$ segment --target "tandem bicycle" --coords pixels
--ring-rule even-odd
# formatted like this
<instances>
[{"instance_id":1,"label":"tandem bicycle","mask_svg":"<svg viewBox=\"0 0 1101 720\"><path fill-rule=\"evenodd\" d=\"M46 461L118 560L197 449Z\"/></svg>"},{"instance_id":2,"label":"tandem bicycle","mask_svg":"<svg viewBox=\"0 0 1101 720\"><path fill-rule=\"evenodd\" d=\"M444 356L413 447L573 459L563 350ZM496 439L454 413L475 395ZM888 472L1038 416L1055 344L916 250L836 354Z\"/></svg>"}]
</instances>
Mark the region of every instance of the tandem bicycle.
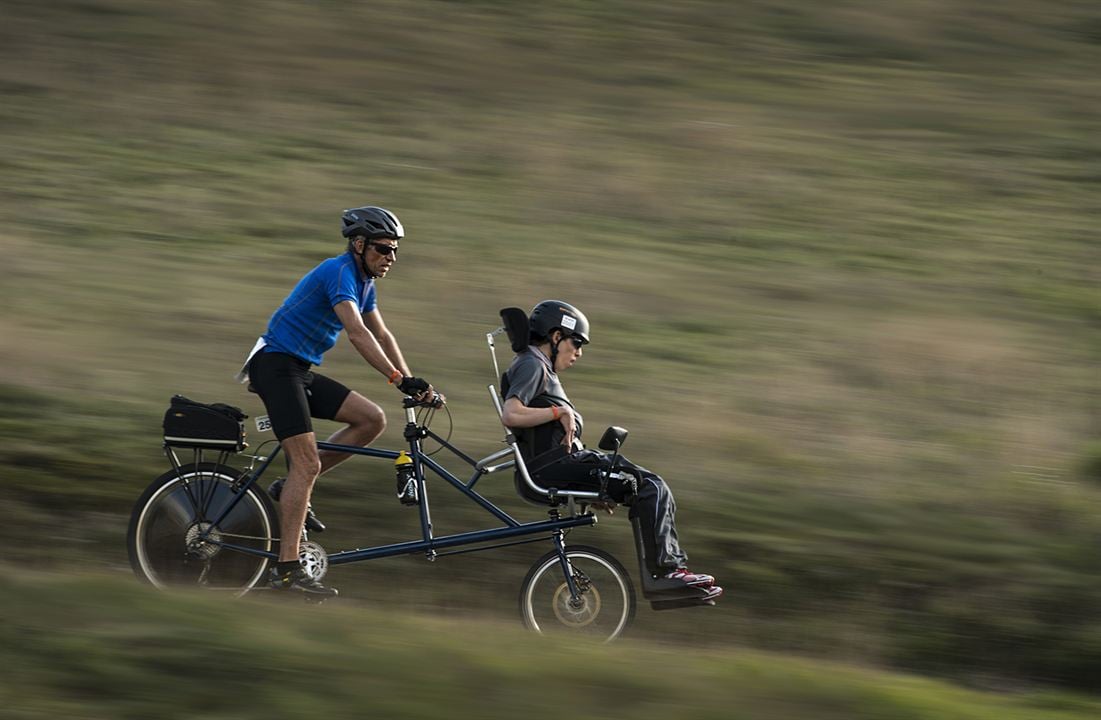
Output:
<instances>
[{"instance_id":1,"label":"tandem bicycle","mask_svg":"<svg viewBox=\"0 0 1101 720\"><path fill-rule=\"evenodd\" d=\"M400 450L353 446L318 441L317 448L394 462L407 479L404 497L419 509L421 537L402 542L329 552L303 532L300 544L300 561L312 578L320 580L334 566L400 555L421 554L433 561L445 556L539 542L550 544L550 549L531 566L520 586L519 609L525 627L535 631L574 634L606 642L620 636L634 619L637 602L633 580L618 559L599 547L565 542L569 532L597 524L595 510L612 501L598 492L540 486L531 478L514 434L505 426L504 448L476 460L430 429L437 402L403 397L405 449ZM277 506L258 483L282 451L278 443L272 452L248 454L244 439L243 414L228 406L215 406L215 412L199 411L199 418L229 413L235 424L232 436L201 419L186 435L165 433L164 449L171 467L148 486L133 508L127 538L130 562L136 576L158 588L199 587L238 596L267 585L267 569L278 558L279 526ZM429 471L497 521L492 527L439 536L434 533L428 494ZM648 572L640 525L632 519L642 592L655 611L713 604L679 582L656 578ZM547 518L522 523L476 490L483 477L511 469L517 491L524 500L545 508ZM430 438L471 467L473 473L465 482L427 454L422 445ZM526 341L526 328L506 309L501 312L505 325L485 335L497 370L494 336L507 331L514 351ZM598 444L601 450L617 454L628 434L624 428L608 427ZM499 419L503 403L494 384L487 387ZM232 467L233 460L246 460L245 468Z\"/></svg>"}]
</instances>

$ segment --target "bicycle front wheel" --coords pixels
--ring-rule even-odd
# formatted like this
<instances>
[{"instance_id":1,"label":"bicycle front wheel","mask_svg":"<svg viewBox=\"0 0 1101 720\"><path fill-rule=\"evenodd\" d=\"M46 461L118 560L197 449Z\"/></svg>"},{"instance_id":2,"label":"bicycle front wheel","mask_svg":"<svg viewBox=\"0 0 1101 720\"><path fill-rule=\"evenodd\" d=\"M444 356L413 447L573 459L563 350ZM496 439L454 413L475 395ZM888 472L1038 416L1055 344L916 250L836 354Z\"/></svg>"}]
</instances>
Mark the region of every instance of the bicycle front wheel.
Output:
<instances>
[{"instance_id":1,"label":"bicycle front wheel","mask_svg":"<svg viewBox=\"0 0 1101 720\"><path fill-rule=\"evenodd\" d=\"M128 530L128 548L131 565L136 575L156 587L191 586L243 594L263 579L269 561L267 557L246 551L271 552L278 539L278 524L274 507L266 494L251 486L216 527L212 524L241 492L235 485L241 473L227 466L203 464L183 466L162 475L149 486L134 508ZM223 543L239 546L247 551L226 548Z\"/></svg>"},{"instance_id":2,"label":"bicycle front wheel","mask_svg":"<svg viewBox=\"0 0 1101 720\"><path fill-rule=\"evenodd\" d=\"M634 619L636 604L633 585L625 569L613 556L598 548L576 545L565 548L571 575L578 592L576 600L571 594L557 551L548 552L533 565L523 583L520 595L520 610L525 626L539 633L583 637L605 642L611 641L623 633Z\"/></svg>"}]
</instances>

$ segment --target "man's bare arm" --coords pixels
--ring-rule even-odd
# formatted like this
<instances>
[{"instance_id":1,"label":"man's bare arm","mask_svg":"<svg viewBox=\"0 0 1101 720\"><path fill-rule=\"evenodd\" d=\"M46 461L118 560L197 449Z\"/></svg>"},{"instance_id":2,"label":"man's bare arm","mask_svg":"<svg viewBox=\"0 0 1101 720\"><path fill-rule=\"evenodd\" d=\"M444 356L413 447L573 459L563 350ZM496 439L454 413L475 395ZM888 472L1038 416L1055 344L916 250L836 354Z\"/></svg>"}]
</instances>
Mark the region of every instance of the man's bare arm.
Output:
<instances>
[{"instance_id":1,"label":"man's bare arm","mask_svg":"<svg viewBox=\"0 0 1101 720\"><path fill-rule=\"evenodd\" d=\"M405 376L413 375L406 363L395 338L385 325L380 310L376 309L362 315L362 320L366 327L374 337L388 360Z\"/></svg>"},{"instance_id":2,"label":"man's bare arm","mask_svg":"<svg viewBox=\"0 0 1101 720\"><path fill-rule=\"evenodd\" d=\"M354 302L349 300L337 304L334 309L346 332L350 341L366 362L392 381L396 373L401 376L410 375L403 361L400 366L392 361L388 354L380 344L375 335L364 323L363 318Z\"/></svg>"}]
</instances>

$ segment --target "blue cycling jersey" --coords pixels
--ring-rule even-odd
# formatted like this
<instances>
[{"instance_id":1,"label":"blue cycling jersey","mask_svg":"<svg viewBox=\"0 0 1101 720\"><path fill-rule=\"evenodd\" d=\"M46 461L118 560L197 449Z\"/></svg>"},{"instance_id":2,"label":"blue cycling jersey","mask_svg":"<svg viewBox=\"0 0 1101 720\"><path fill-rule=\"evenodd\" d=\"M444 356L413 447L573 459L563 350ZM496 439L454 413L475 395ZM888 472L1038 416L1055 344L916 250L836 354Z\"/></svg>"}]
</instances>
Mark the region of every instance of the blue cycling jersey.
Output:
<instances>
[{"instance_id":1,"label":"blue cycling jersey","mask_svg":"<svg viewBox=\"0 0 1101 720\"><path fill-rule=\"evenodd\" d=\"M356 258L350 253L325 260L303 277L270 319L267 332L262 336L266 344L265 351L283 352L300 358L315 365L321 364L323 354L333 347L343 326L333 308L338 304L349 300L355 303L363 314L377 308L376 293L373 278L364 280L357 268Z\"/></svg>"}]
</instances>

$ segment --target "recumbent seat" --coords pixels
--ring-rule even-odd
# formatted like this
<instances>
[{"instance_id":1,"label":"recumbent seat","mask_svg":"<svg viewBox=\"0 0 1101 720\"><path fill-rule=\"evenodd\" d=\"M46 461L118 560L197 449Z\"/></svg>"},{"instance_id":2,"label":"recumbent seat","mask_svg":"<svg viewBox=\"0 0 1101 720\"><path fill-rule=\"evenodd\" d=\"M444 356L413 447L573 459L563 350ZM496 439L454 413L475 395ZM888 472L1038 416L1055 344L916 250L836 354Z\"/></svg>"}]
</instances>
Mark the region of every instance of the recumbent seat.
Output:
<instances>
[{"instance_id":1,"label":"recumbent seat","mask_svg":"<svg viewBox=\"0 0 1101 720\"><path fill-rule=\"evenodd\" d=\"M508 391L507 372L500 374L500 394L491 384L489 388L498 417L506 432L506 441L512 449L515 464L514 481L518 495L527 502L546 507L554 507L567 503L571 498L583 502L589 502L600 499L599 492L540 487L531 477L524 459L519 449L514 431L503 423L503 403ZM505 308L500 311L505 331L509 338L511 350L516 353L522 352L528 347L529 331L527 314L521 308Z\"/></svg>"}]
</instances>

